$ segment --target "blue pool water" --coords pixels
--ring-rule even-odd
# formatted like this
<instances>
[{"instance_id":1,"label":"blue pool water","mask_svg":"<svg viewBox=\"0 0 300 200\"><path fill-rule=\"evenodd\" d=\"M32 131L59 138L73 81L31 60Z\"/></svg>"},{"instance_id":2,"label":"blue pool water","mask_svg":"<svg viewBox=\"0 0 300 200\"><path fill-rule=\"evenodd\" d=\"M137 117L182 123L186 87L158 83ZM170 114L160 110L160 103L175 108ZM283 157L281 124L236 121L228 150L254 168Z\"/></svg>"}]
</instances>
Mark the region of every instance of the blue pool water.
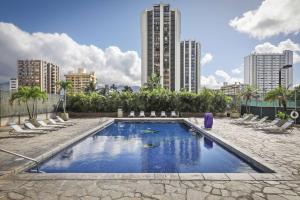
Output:
<instances>
[{"instance_id":1,"label":"blue pool water","mask_svg":"<svg viewBox=\"0 0 300 200\"><path fill-rule=\"evenodd\" d=\"M202 135L191 132L189 127L183 123L167 122L115 122L106 128L59 153L41 165L39 170L49 173L177 173L213 173L236 172L259 172L254 168L210 139Z\"/></svg>"}]
</instances>

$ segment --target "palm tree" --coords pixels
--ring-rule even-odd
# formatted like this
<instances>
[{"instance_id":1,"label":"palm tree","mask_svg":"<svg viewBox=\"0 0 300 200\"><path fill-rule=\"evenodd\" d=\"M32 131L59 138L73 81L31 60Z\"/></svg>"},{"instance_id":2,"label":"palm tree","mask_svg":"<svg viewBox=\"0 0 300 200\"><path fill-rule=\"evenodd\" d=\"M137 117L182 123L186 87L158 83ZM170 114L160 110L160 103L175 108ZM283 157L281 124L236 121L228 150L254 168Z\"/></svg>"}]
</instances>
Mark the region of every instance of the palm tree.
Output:
<instances>
[{"instance_id":1,"label":"palm tree","mask_svg":"<svg viewBox=\"0 0 300 200\"><path fill-rule=\"evenodd\" d=\"M241 95L241 97L246 100L246 110L248 114L250 111L248 104L249 103L247 102L253 98L258 98L258 93L256 88L252 86L248 85L242 90Z\"/></svg>"},{"instance_id":2,"label":"palm tree","mask_svg":"<svg viewBox=\"0 0 300 200\"><path fill-rule=\"evenodd\" d=\"M147 89L148 89L152 91L154 89L159 88L161 87L160 82L160 76L156 75L158 74L153 73L149 78L147 83L146 84Z\"/></svg>"},{"instance_id":3,"label":"palm tree","mask_svg":"<svg viewBox=\"0 0 300 200\"><path fill-rule=\"evenodd\" d=\"M96 83L92 81L90 81L88 85L85 89L85 92L89 93L97 91L96 90Z\"/></svg>"},{"instance_id":4,"label":"palm tree","mask_svg":"<svg viewBox=\"0 0 300 200\"><path fill-rule=\"evenodd\" d=\"M128 92L132 93L133 91L133 89L129 86L124 86L123 90L121 91L124 92Z\"/></svg>"},{"instance_id":5,"label":"palm tree","mask_svg":"<svg viewBox=\"0 0 300 200\"><path fill-rule=\"evenodd\" d=\"M68 81L60 81L58 84L60 89L58 90L62 91L63 89L64 93L64 96L63 109L64 114L66 114L66 109L67 95L67 91L72 88L72 83Z\"/></svg>"},{"instance_id":6,"label":"palm tree","mask_svg":"<svg viewBox=\"0 0 300 200\"><path fill-rule=\"evenodd\" d=\"M43 100L47 99L47 94L43 91L41 91L39 87L29 87L23 86L25 87L19 87L17 92L13 93L9 101L12 106L13 102L17 100L19 104L20 103L25 103L27 112L28 112L29 118L30 120L38 118L37 117L37 104L38 100ZM29 104L31 100L33 101L31 110Z\"/></svg>"},{"instance_id":7,"label":"palm tree","mask_svg":"<svg viewBox=\"0 0 300 200\"><path fill-rule=\"evenodd\" d=\"M280 106L283 106L283 110L286 115L287 107L287 103L289 94L290 96L291 91L283 87L280 86L268 92L265 97L265 101L274 101L278 100Z\"/></svg>"}]
</instances>

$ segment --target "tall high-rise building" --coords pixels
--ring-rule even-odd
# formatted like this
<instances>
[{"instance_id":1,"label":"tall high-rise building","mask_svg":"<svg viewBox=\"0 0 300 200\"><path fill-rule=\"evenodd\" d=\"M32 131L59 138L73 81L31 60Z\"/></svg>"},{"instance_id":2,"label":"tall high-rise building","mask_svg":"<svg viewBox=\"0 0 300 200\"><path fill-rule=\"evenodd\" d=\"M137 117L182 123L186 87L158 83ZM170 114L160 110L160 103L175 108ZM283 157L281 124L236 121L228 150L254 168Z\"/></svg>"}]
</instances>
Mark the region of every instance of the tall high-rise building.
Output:
<instances>
[{"instance_id":1,"label":"tall high-rise building","mask_svg":"<svg viewBox=\"0 0 300 200\"><path fill-rule=\"evenodd\" d=\"M59 82L59 66L49 62L41 60L18 60L18 82L19 86L38 86L41 90L46 92L49 93L58 93L58 88L60 87L56 84Z\"/></svg>"},{"instance_id":2,"label":"tall high-rise building","mask_svg":"<svg viewBox=\"0 0 300 200\"><path fill-rule=\"evenodd\" d=\"M94 72L92 72L88 73L85 68L80 68L79 67L78 72L74 72L70 71L69 73L64 75L66 79L66 81L68 81L72 83L72 87L70 91L70 92L74 93L78 93L86 91L85 90L92 81L95 85L97 80Z\"/></svg>"},{"instance_id":3,"label":"tall high-rise building","mask_svg":"<svg viewBox=\"0 0 300 200\"><path fill-rule=\"evenodd\" d=\"M188 40L186 41L182 41L180 45L180 88L185 89L188 91L194 92L198 92L200 89L200 79L201 77L200 64L201 48L199 43L193 40Z\"/></svg>"},{"instance_id":4,"label":"tall high-rise building","mask_svg":"<svg viewBox=\"0 0 300 200\"><path fill-rule=\"evenodd\" d=\"M181 22L181 18L180 11L176 9L171 9L169 4L155 4L152 9L143 11L141 17L142 58L142 75L141 79L142 85L146 83L149 77L153 74L160 76L160 82L163 87L167 89L176 90L180 90L180 42Z\"/></svg>"},{"instance_id":5,"label":"tall high-rise building","mask_svg":"<svg viewBox=\"0 0 300 200\"><path fill-rule=\"evenodd\" d=\"M258 89L259 93L264 94L273 89L279 86L279 71L283 66L288 65L293 65L293 51L286 50L281 53L254 53L249 55L244 58L244 83L254 86ZM293 68L286 69L281 69L281 86L288 88L293 86Z\"/></svg>"}]
</instances>

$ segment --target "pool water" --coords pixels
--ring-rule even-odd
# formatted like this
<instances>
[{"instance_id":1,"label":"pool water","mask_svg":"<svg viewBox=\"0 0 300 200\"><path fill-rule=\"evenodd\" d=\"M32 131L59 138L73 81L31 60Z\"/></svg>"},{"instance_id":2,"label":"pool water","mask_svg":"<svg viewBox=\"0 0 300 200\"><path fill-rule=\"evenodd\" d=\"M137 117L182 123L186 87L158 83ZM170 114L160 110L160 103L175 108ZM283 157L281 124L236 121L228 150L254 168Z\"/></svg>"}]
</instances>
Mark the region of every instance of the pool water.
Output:
<instances>
[{"instance_id":1,"label":"pool water","mask_svg":"<svg viewBox=\"0 0 300 200\"><path fill-rule=\"evenodd\" d=\"M66 149L42 164L40 170L47 173L209 173L260 172L232 153L228 151L207 137L199 133L196 133L183 123L173 122L123 122L119 121L112 124L95 134Z\"/></svg>"}]
</instances>

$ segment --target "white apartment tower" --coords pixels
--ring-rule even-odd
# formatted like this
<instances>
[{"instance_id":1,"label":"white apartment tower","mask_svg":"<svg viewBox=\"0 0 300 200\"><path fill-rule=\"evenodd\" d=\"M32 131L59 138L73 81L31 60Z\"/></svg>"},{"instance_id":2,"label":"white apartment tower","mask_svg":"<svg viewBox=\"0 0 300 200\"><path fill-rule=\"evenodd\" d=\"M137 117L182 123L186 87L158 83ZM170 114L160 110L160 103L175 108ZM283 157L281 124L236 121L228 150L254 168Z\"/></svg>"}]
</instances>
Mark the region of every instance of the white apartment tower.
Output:
<instances>
[{"instance_id":1,"label":"white apartment tower","mask_svg":"<svg viewBox=\"0 0 300 200\"><path fill-rule=\"evenodd\" d=\"M193 40L189 40L185 41L182 41L180 45L180 88L184 89L191 92L195 92L198 93L200 89L200 80L201 76L200 65L201 50L200 43L197 42Z\"/></svg>"},{"instance_id":2,"label":"white apartment tower","mask_svg":"<svg viewBox=\"0 0 300 200\"><path fill-rule=\"evenodd\" d=\"M244 58L244 83L257 87L260 93L264 94L273 89L279 86L279 71L283 66L288 65L293 65L293 52L289 50L286 50L281 53L254 53L249 55ZM293 67L281 70L281 86L288 88L293 86Z\"/></svg>"},{"instance_id":3,"label":"white apartment tower","mask_svg":"<svg viewBox=\"0 0 300 200\"><path fill-rule=\"evenodd\" d=\"M166 4L155 4L152 9L143 11L141 17L142 58L142 64L141 69L142 75L141 79L142 85L146 83L148 79L153 73L159 75L161 79L160 82L163 87L167 89L176 90L180 90L180 42L181 18L180 11L176 9L170 9L170 5Z\"/></svg>"}]
</instances>

